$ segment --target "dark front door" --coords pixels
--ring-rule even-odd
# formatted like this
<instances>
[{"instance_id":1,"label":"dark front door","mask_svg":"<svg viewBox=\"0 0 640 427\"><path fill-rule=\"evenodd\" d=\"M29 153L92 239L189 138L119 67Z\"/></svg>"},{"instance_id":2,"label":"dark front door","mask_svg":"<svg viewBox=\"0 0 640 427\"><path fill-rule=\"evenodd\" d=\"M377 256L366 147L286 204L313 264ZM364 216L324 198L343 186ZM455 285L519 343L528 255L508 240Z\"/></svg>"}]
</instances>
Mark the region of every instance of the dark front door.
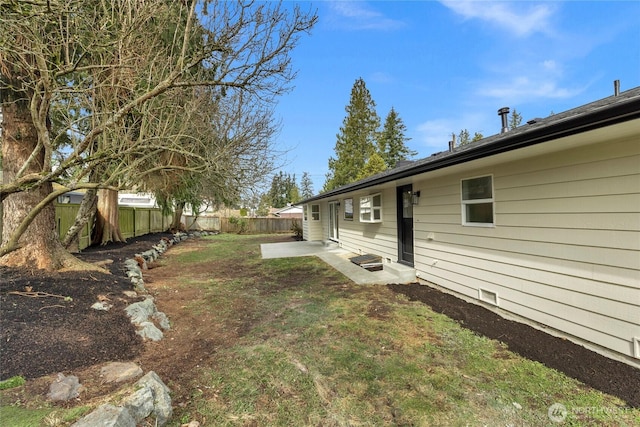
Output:
<instances>
[{"instance_id":1,"label":"dark front door","mask_svg":"<svg viewBox=\"0 0 640 427\"><path fill-rule=\"evenodd\" d=\"M397 207L398 229L398 262L412 266L414 265L414 250L413 227L413 222L412 185L406 185L397 188Z\"/></svg>"}]
</instances>

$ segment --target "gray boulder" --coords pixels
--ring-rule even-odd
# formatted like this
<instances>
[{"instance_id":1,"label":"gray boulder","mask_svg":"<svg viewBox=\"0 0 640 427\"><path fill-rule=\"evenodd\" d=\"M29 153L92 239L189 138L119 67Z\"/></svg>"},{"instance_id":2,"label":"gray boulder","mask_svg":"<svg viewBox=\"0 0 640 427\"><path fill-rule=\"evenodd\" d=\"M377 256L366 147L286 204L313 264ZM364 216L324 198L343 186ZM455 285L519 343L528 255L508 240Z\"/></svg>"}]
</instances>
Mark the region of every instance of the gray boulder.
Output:
<instances>
[{"instance_id":1,"label":"gray boulder","mask_svg":"<svg viewBox=\"0 0 640 427\"><path fill-rule=\"evenodd\" d=\"M132 323L137 324L148 321L148 318L154 314L157 310L152 297L147 297L145 300L131 304L125 310L127 314L131 319Z\"/></svg>"},{"instance_id":2,"label":"gray boulder","mask_svg":"<svg viewBox=\"0 0 640 427\"><path fill-rule=\"evenodd\" d=\"M151 390L154 398L154 407L152 414L156 419L158 425L163 426L171 417L173 412L171 403L170 390L162 381L158 375L154 371L150 371L139 380L136 385L141 388L147 388Z\"/></svg>"},{"instance_id":3,"label":"gray boulder","mask_svg":"<svg viewBox=\"0 0 640 427\"><path fill-rule=\"evenodd\" d=\"M140 366L132 362L111 362L101 368L100 374L103 378L105 382L110 383L114 382L117 383L127 381L136 378L143 374L143 371Z\"/></svg>"},{"instance_id":4,"label":"gray boulder","mask_svg":"<svg viewBox=\"0 0 640 427\"><path fill-rule=\"evenodd\" d=\"M98 426L105 427L136 427L136 422L127 409L122 407L116 407L112 405L105 404L73 424L72 427L94 427Z\"/></svg>"},{"instance_id":5,"label":"gray boulder","mask_svg":"<svg viewBox=\"0 0 640 427\"><path fill-rule=\"evenodd\" d=\"M49 392L47 396L51 401L66 401L78 397L80 393L84 388L79 382L78 377L73 375L67 376L61 373L58 373L57 378L50 386Z\"/></svg>"}]
</instances>

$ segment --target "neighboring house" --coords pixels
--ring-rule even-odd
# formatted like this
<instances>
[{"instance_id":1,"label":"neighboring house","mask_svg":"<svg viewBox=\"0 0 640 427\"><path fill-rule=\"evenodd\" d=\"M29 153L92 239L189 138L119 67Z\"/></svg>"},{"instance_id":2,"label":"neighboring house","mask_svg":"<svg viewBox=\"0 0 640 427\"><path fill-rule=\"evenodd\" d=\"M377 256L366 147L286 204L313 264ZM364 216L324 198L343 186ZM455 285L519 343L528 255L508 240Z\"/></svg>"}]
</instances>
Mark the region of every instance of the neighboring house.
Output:
<instances>
[{"instance_id":1,"label":"neighboring house","mask_svg":"<svg viewBox=\"0 0 640 427\"><path fill-rule=\"evenodd\" d=\"M154 194L147 193L122 192L122 191L118 193L118 205L121 206L135 207L154 208L158 208Z\"/></svg>"},{"instance_id":2,"label":"neighboring house","mask_svg":"<svg viewBox=\"0 0 640 427\"><path fill-rule=\"evenodd\" d=\"M302 219L303 214L303 210L302 206L290 206L292 205L282 208L278 209L271 213L275 216L282 218L291 218Z\"/></svg>"},{"instance_id":3,"label":"neighboring house","mask_svg":"<svg viewBox=\"0 0 640 427\"><path fill-rule=\"evenodd\" d=\"M333 240L342 247L357 254L377 254L389 265L396 262L414 267L417 277L506 316L512 315L550 333L566 337L609 356L640 367L640 88L635 88L572 110L529 122L515 129L405 165L302 201L304 240Z\"/></svg>"}]
</instances>

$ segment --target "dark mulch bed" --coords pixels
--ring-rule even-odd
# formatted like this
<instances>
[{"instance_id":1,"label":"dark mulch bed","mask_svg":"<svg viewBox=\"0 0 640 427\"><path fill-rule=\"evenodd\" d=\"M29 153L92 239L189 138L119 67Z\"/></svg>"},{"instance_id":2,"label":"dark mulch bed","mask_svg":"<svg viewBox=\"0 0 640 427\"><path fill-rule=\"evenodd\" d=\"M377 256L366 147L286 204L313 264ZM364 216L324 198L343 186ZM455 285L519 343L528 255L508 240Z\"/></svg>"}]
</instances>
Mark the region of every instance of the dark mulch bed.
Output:
<instances>
[{"instance_id":1,"label":"dark mulch bed","mask_svg":"<svg viewBox=\"0 0 640 427\"><path fill-rule=\"evenodd\" d=\"M525 324L505 319L489 310L433 288L415 283L410 285L388 285L393 291L404 294L412 300L425 303L435 311L444 314L460 323L465 327L481 335L498 340L508 345L510 350L532 360L538 361L549 367L557 370L594 388L619 397L632 407L640 407L640 371L626 364L610 359L565 339L555 337Z\"/></svg>"},{"instance_id":2,"label":"dark mulch bed","mask_svg":"<svg viewBox=\"0 0 640 427\"><path fill-rule=\"evenodd\" d=\"M125 296L123 291L132 289L131 282L125 277L122 260L149 249L167 234L156 233L131 239L125 244L114 244L86 249L77 257L90 262L114 260L108 267L112 274L93 272L75 272L53 273L43 271L0 267L0 381L19 374L28 379L53 373L70 371L109 361L131 360L142 351L142 341L135 331L124 311L125 306L136 301ZM89 308L105 296L114 307L108 311L99 311Z\"/></svg>"}]
</instances>

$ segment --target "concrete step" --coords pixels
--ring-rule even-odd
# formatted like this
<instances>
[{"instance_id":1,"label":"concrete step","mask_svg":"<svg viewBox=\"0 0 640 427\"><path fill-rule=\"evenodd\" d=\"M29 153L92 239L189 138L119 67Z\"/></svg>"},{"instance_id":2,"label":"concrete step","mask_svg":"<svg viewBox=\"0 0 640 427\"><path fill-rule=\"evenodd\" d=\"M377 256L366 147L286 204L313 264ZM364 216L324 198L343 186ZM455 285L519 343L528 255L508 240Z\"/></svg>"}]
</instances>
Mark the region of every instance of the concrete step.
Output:
<instances>
[{"instance_id":1,"label":"concrete step","mask_svg":"<svg viewBox=\"0 0 640 427\"><path fill-rule=\"evenodd\" d=\"M412 267L398 263L392 262L394 263L385 263L383 266L384 271L388 271L398 277L399 283L409 283L417 281L416 270Z\"/></svg>"}]
</instances>

